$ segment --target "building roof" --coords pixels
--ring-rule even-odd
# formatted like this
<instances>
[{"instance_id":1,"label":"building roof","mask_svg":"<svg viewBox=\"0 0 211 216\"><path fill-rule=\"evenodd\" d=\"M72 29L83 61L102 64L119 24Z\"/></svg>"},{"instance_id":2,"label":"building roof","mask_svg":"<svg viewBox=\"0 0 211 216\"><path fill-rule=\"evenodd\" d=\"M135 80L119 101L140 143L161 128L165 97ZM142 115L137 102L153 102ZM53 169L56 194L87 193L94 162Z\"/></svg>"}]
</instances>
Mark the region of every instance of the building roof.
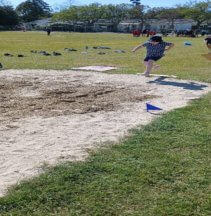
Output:
<instances>
[{"instance_id":1,"label":"building roof","mask_svg":"<svg viewBox=\"0 0 211 216\"><path fill-rule=\"evenodd\" d=\"M149 24L160 24L169 23L169 20L165 19L148 19L146 22ZM130 24L137 25L139 24L143 21L139 20L124 20L119 23L122 25L132 25ZM186 24L184 23L196 24L194 23L196 22L191 19L175 19L174 23L177 24Z\"/></svg>"},{"instance_id":2,"label":"building roof","mask_svg":"<svg viewBox=\"0 0 211 216\"><path fill-rule=\"evenodd\" d=\"M36 20L31 22L27 22L23 24L32 25L45 26L51 23L52 22L51 18L46 18L44 19Z\"/></svg>"}]
</instances>

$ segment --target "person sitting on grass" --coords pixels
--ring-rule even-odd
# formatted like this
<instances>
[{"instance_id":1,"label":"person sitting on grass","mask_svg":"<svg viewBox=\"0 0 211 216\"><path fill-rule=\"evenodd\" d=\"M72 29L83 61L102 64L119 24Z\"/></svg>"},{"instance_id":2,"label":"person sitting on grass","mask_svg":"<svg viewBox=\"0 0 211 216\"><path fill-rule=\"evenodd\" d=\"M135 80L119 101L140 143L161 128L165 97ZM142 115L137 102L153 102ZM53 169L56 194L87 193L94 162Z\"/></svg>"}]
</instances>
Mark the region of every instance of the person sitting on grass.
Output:
<instances>
[{"instance_id":1,"label":"person sitting on grass","mask_svg":"<svg viewBox=\"0 0 211 216\"><path fill-rule=\"evenodd\" d=\"M211 35L208 35L204 40L207 46L209 53L210 55L211 53Z\"/></svg>"},{"instance_id":2,"label":"person sitting on grass","mask_svg":"<svg viewBox=\"0 0 211 216\"><path fill-rule=\"evenodd\" d=\"M144 60L144 63L146 67L146 72L145 70L144 75L148 77L150 74L152 69L155 68L153 69L159 68L159 65L155 65L154 64L154 62L158 61L160 59L164 56L164 52L172 48L174 45L173 43L165 42L163 41L161 36L155 35L150 38L150 40L145 43L141 44L133 49L132 52L136 52L137 50L141 48L146 47L147 51L147 54ZM153 65L155 66L153 68Z\"/></svg>"}]
</instances>

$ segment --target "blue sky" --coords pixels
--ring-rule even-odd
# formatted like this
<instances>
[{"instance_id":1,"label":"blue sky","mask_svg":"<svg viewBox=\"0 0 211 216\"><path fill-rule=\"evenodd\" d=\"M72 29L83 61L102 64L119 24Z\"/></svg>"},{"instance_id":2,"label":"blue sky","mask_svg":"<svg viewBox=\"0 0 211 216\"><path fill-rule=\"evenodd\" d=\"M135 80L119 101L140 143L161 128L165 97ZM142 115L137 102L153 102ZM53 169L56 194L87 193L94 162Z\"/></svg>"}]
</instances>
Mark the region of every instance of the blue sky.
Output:
<instances>
[{"instance_id":1,"label":"blue sky","mask_svg":"<svg viewBox=\"0 0 211 216\"><path fill-rule=\"evenodd\" d=\"M187 2L186 0L141 0L142 4L147 5L148 5L151 7L168 7L173 6L177 4L183 4ZM72 0L74 5L78 5L94 3L97 2L103 4L115 4L126 3L130 3L130 0ZM47 3L53 7L57 5L64 5L62 4L66 2L69 0L43 0ZM9 2L14 6L16 6L20 3L25 1L23 0L6 0Z\"/></svg>"}]
</instances>

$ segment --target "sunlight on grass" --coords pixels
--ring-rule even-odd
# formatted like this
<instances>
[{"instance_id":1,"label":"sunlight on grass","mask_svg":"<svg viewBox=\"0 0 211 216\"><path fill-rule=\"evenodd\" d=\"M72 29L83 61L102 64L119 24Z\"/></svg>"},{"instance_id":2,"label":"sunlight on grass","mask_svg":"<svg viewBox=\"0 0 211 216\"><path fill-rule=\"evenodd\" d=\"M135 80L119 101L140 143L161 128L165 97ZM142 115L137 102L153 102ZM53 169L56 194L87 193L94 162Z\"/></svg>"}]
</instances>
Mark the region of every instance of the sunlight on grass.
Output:
<instances>
[{"instance_id":1,"label":"sunlight on grass","mask_svg":"<svg viewBox=\"0 0 211 216\"><path fill-rule=\"evenodd\" d=\"M211 121L206 118L211 115L211 93L202 99L195 101L189 106L169 113L142 129L134 130L133 135L120 144L101 149L98 153L93 153L86 162L68 163L57 166L46 171L46 173L30 181L17 186L5 197L0 199L0 215L93 215L119 215L123 216L134 215L142 216L167 215L190 215L197 216L202 215L206 216L210 215L209 194L208 190L210 182L209 177L210 163L209 165L211 134Z\"/></svg>"},{"instance_id":2,"label":"sunlight on grass","mask_svg":"<svg viewBox=\"0 0 211 216\"><path fill-rule=\"evenodd\" d=\"M0 35L2 42L0 45L0 60L6 69L68 69L79 66L96 65L102 65L117 66L121 68L114 73L131 73L131 74L143 72L144 68L142 62L145 55L145 49L141 50L134 54L131 51L133 47L149 39L145 37L135 38L129 34L99 33L96 34L92 33L63 33L55 32L49 37L47 37L45 32L1 32ZM211 62L200 55L208 52L202 38L180 38L168 37L163 40L175 43L175 47L170 52L166 53L166 57L160 61L161 69L158 73L163 74L174 75L184 79L193 79L202 81L211 82L211 77L210 72ZM39 54L34 54L30 52L32 50L44 50L51 53L54 51L62 52L62 56L43 56ZM108 46L112 48L111 50L102 50L107 54L101 55L96 54L99 50L92 49L92 46ZM78 50L77 52L68 52L63 49L65 48L74 48ZM15 55L15 57L4 57L3 53L11 53ZM193 46L185 46L183 42L188 41L192 42ZM127 53L114 53L118 49L125 50ZM24 54L26 58L18 58L16 54ZM88 54L84 54L85 47L89 45Z\"/></svg>"}]
</instances>

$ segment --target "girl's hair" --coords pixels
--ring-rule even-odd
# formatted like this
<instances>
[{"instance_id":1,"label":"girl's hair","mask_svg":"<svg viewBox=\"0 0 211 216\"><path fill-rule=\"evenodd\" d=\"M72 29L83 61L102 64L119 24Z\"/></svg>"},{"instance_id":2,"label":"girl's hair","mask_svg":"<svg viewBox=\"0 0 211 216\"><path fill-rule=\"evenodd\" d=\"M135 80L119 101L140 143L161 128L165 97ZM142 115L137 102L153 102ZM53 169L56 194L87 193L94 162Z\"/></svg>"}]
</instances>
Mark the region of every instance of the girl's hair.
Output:
<instances>
[{"instance_id":1,"label":"girl's hair","mask_svg":"<svg viewBox=\"0 0 211 216\"><path fill-rule=\"evenodd\" d=\"M161 36L152 36L149 41L152 42L159 42L159 43L163 42L163 41Z\"/></svg>"}]
</instances>

